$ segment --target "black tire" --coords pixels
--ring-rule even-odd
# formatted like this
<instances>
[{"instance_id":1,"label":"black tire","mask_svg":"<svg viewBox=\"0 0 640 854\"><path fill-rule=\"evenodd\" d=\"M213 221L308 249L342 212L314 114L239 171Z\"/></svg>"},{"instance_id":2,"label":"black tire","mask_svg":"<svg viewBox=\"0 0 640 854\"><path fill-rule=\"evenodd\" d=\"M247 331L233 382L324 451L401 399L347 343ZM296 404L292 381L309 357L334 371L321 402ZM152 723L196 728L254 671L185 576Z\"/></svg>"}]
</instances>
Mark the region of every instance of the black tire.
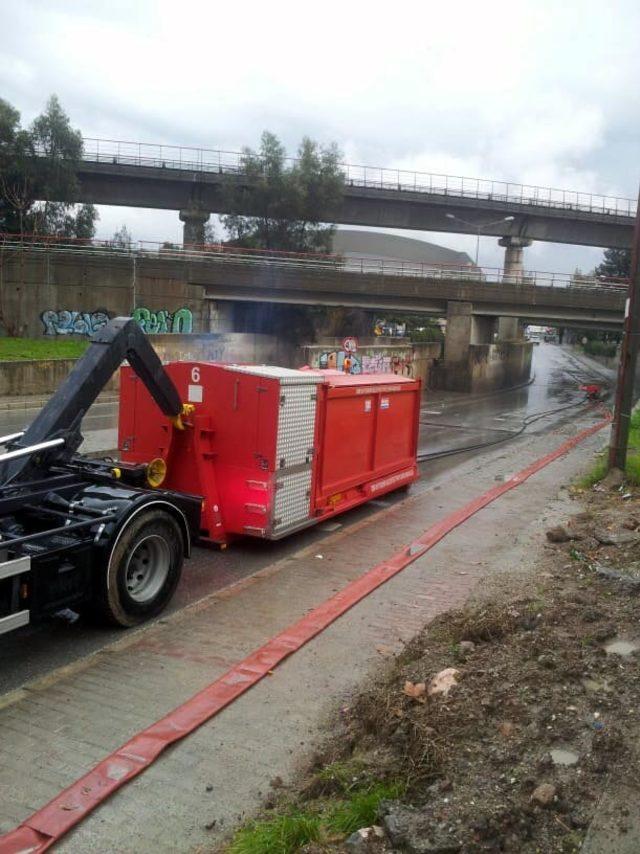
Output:
<instances>
[{"instance_id":1,"label":"black tire","mask_svg":"<svg viewBox=\"0 0 640 854\"><path fill-rule=\"evenodd\" d=\"M120 533L99 582L95 604L100 616L109 623L124 627L132 627L160 613L171 599L180 579L184 557L184 545L180 524L171 514L159 509L150 508L141 511L128 522Z\"/></svg>"}]
</instances>

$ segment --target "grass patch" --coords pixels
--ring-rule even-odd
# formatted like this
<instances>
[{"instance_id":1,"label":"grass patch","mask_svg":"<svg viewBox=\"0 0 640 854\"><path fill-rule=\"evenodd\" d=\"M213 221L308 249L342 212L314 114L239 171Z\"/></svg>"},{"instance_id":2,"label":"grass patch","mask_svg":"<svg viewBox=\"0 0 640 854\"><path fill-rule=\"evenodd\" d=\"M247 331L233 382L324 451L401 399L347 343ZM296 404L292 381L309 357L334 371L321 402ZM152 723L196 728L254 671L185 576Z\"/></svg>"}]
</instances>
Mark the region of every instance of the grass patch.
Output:
<instances>
[{"instance_id":1,"label":"grass patch","mask_svg":"<svg viewBox=\"0 0 640 854\"><path fill-rule=\"evenodd\" d=\"M297 812L278 816L262 821L256 821L239 830L229 848L230 854L293 854L301 847L306 844L319 841L321 832L319 815L306 812Z\"/></svg>"},{"instance_id":2,"label":"grass patch","mask_svg":"<svg viewBox=\"0 0 640 854\"><path fill-rule=\"evenodd\" d=\"M61 338L49 338L36 339L1 337L0 342L0 361L59 359L79 358L85 351L89 343L88 340Z\"/></svg>"},{"instance_id":3,"label":"grass patch","mask_svg":"<svg viewBox=\"0 0 640 854\"><path fill-rule=\"evenodd\" d=\"M373 781L356 789L349 786L356 786L348 776L347 765L333 763L318 772L327 780L335 780L339 777L343 793L336 799L321 799L304 810L289 807L288 811L249 823L238 831L227 850L229 854L294 854L303 846L312 842L323 843L335 842L363 827L371 826L376 821L381 801L387 799L397 799L405 793L406 786L400 782L388 781Z\"/></svg>"},{"instance_id":4,"label":"grass patch","mask_svg":"<svg viewBox=\"0 0 640 854\"><path fill-rule=\"evenodd\" d=\"M625 474L628 483L635 486L640 485L640 410L636 410L632 414L630 426L628 445L628 453ZM588 489L601 481L607 473L608 468L607 461L607 451L597 456L594 463L587 473L577 480L576 484L579 488Z\"/></svg>"},{"instance_id":5,"label":"grass patch","mask_svg":"<svg viewBox=\"0 0 640 854\"><path fill-rule=\"evenodd\" d=\"M589 470L584 475L577 479L576 484L579 488L588 489L592 487L603 479L607 472L607 466L606 453L602 453L597 456L595 461Z\"/></svg>"},{"instance_id":6,"label":"grass patch","mask_svg":"<svg viewBox=\"0 0 640 854\"><path fill-rule=\"evenodd\" d=\"M382 782L374 785L369 789L353 792L348 799L335 805L329 812L323 824L330 833L348 835L361 828L370 826L376 822L381 801L388 799L397 799L404 794L405 788L401 783Z\"/></svg>"}]
</instances>

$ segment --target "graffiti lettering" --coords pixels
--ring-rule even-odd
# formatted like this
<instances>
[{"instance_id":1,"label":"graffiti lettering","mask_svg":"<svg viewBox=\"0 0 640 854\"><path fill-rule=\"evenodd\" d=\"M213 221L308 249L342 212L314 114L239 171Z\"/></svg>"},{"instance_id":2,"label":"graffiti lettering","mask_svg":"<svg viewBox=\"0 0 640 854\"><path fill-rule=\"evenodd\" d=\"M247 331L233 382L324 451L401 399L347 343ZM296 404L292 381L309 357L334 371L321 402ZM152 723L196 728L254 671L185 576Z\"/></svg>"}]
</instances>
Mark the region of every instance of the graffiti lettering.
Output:
<instances>
[{"instance_id":1,"label":"graffiti lettering","mask_svg":"<svg viewBox=\"0 0 640 854\"><path fill-rule=\"evenodd\" d=\"M367 374L390 373L391 371L391 357L387 355L383 355L379 353L376 353L371 355L362 354L362 363L363 373Z\"/></svg>"},{"instance_id":2,"label":"graffiti lettering","mask_svg":"<svg viewBox=\"0 0 640 854\"><path fill-rule=\"evenodd\" d=\"M349 354L352 361L351 374L379 374L390 373L410 377L414 377L413 353L409 350L400 354L389 355L380 352ZM320 353L317 357L317 367L323 369L331 369L344 370L345 353L342 349Z\"/></svg>"},{"instance_id":3,"label":"graffiti lettering","mask_svg":"<svg viewBox=\"0 0 640 854\"><path fill-rule=\"evenodd\" d=\"M144 332L150 334L175 333L190 334L193 329L193 316L191 310L185 307L178 310L173 314L167 310L163 309L156 311L152 311L145 307L139 307L134 310L133 317L139 324Z\"/></svg>"},{"instance_id":4,"label":"graffiti lettering","mask_svg":"<svg viewBox=\"0 0 640 854\"><path fill-rule=\"evenodd\" d=\"M74 334L90 336L108 323L110 314L105 310L99 310L91 312L86 312L70 310L48 310L41 313L41 318L45 335L57 336ZM153 311L145 307L139 307L132 312L134 318L145 332L150 334L169 333L181 333L188 334L193 331L193 316L191 310L184 307L172 313L164 309Z\"/></svg>"},{"instance_id":5,"label":"graffiti lettering","mask_svg":"<svg viewBox=\"0 0 640 854\"><path fill-rule=\"evenodd\" d=\"M100 310L89 313L69 310L62 310L56 311L48 310L41 313L41 320L44 326L44 335L68 335L72 334L83 335L91 335L108 323L109 315L106 311Z\"/></svg>"}]
</instances>

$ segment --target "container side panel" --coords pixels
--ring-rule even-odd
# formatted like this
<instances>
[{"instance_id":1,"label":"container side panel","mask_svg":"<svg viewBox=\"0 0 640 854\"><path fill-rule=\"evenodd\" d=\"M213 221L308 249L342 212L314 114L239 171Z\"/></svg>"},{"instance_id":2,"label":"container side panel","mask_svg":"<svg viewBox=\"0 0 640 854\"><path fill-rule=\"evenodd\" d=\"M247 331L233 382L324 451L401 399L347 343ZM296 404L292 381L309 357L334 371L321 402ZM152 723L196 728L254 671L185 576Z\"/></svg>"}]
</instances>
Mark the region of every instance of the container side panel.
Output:
<instances>
[{"instance_id":1,"label":"container side panel","mask_svg":"<svg viewBox=\"0 0 640 854\"><path fill-rule=\"evenodd\" d=\"M415 409L417 397L416 393L412 391L389 394L381 393L378 399L378 412L376 436L375 462L374 466L376 470L381 470L392 464L403 465L415 458L414 436L415 432Z\"/></svg>"},{"instance_id":2,"label":"container side panel","mask_svg":"<svg viewBox=\"0 0 640 854\"><path fill-rule=\"evenodd\" d=\"M373 448L376 402L377 396L373 394L336 397L327 396L324 429L324 439L321 451L320 484L320 492L324 495L336 493L353 483L364 480L371 474L373 462Z\"/></svg>"},{"instance_id":3,"label":"container side panel","mask_svg":"<svg viewBox=\"0 0 640 854\"><path fill-rule=\"evenodd\" d=\"M130 367L122 367L121 372L119 416L118 446L122 459L128 462L141 463L148 462L157 457L165 457L167 452L170 440L170 422L162 413L144 384Z\"/></svg>"}]
</instances>

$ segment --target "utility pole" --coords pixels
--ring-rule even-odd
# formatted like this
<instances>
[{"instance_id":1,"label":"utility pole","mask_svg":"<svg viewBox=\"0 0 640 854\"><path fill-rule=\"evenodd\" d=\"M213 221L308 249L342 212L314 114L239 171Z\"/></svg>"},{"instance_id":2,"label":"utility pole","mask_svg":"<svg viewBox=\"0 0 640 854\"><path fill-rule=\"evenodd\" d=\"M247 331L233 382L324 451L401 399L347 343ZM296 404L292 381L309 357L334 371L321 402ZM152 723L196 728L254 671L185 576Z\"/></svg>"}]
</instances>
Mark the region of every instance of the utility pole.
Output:
<instances>
[{"instance_id":1,"label":"utility pole","mask_svg":"<svg viewBox=\"0 0 640 854\"><path fill-rule=\"evenodd\" d=\"M630 281L625 310L624 329L618 373L614 414L609 449L609 468L617 468L624 471L626 464L631 413L633 405L633 392L640 339L640 195L639 197L631 253Z\"/></svg>"}]
</instances>

